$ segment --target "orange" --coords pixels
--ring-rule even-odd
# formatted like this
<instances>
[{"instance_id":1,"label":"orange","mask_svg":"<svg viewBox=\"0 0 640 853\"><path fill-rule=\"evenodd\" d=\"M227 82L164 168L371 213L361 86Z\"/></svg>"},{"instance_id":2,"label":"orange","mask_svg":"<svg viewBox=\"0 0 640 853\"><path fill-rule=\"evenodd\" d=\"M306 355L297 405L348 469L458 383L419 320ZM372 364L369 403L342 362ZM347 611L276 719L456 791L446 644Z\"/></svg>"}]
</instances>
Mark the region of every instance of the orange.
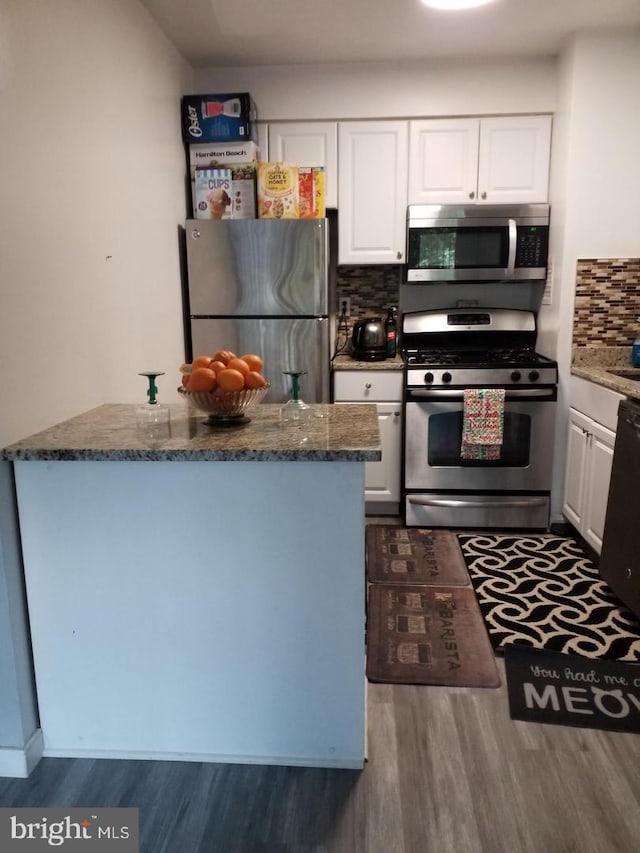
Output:
<instances>
[{"instance_id":1,"label":"orange","mask_svg":"<svg viewBox=\"0 0 640 853\"><path fill-rule=\"evenodd\" d=\"M246 361L237 357L230 360L227 364L227 368L237 370L245 376L250 372L250 368Z\"/></svg>"},{"instance_id":2,"label":"orange","mask_svg":"<svg viewBox=\"0 0 640 853\"><path fill-rule=\"evenodd\" d=\"M261 357L257 355L253 354L249 354L242 356L242 360L246 362L249 366L250 370L260 373L264 365L264 363Z\"/></svg>"},{"instance_id":3,"label":"orange","mask_svg":"<svg viewBox=\"0 0 640 853\"><path fill-rule=\"evenodd\" d=\"M224 350L219 350L214 353L212 360L215 361L220 361L227 365L230 360L236 357L232 351Z\"/></svg>"},{"instance_id":4,"label":"orange","mask_svg":"<svg viewBox=\"0 0 640 853\"><path fill-rule=\"evenodd\" d=\"M267 384L267 380L259 372L255 371L251 371L246 375L245 380L246 387L252 389L265 387Z\"/></svg>"},{"instance_id":5,"label":"orange","mask_svg":"<svg viewBox=\"0 0 640 853\"><path fill-rule=\"evenodd\" d=\"M211 363L212 359L208 356L198 356L193 360L192 365L192 370L202 367L209 367Z\"/></svg>"},{"instance_id":6,"label":"orange","mask_svg":"<svg viewBox=\"0 0 640 853\"><path fill-rule=\"evenodd\" d=\"M212 392L217 386L216 375L212 370L206 367L198 367L193 370L188 380L187 390L191 392Z\"/></svg>"},{"instance_id":7,"label":"orange","mask_svg":"<svg viewBox=\"0 0 640 853\"><path fill-rule=\"evenodd\" d=\"M240 391L244 386L244 375L239 371L234 369L226 368L217 375L218 386L225 391Z\"/></svg>"},{"instance_id":8,"label":"orange","mask_svg":"<svg viewBox=\"0 0 640 853\"><path fill-rule=\"evenodd\" d=\"M217 374L226 367L225 363L221 361L217 360L216 361L212 361L209 367Z\"/></svg>"}]
</instances>

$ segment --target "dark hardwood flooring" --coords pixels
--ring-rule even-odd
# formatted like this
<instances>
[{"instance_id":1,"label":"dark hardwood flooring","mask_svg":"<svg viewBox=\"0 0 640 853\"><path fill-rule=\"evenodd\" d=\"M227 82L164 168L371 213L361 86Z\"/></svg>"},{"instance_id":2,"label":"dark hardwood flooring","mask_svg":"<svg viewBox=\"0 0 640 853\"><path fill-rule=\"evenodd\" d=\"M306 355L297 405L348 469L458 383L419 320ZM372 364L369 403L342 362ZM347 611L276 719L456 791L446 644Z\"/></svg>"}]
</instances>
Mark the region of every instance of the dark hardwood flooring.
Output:
<instances>
[{"instance_id":1,"label":"dark hardwood flooring","mask_svg":"<svg viewBox=\"0 0 640 853\"><path fill-rule=\"evenodd\" d=\"M170 762L43 758L28 780L0 779L0 806L131 806L139 808L142 853L265 853L269 851L352 853L633 853L640 850L640 736L511 721L504 681L499 689L368 685L369 760L363 771Z\"/></svg>"},{"instance_id":2,"label":"dark hardwood flooring","mask_svg":"<svg viewBox=\"0 0 640 853\"><path fill-rule=\"evenodd\" d=\"M71 759L43 759L28 780L0 779L0 806L131 806L139 808L142 853L305 853L325 851L329 853L638 853L640 849L640 736L514 721L510 720L502 659L497 660L503 683L498 690L368 684L369 760L363 771L355 771L172 762Z\"/></svg>"}]
</instances>

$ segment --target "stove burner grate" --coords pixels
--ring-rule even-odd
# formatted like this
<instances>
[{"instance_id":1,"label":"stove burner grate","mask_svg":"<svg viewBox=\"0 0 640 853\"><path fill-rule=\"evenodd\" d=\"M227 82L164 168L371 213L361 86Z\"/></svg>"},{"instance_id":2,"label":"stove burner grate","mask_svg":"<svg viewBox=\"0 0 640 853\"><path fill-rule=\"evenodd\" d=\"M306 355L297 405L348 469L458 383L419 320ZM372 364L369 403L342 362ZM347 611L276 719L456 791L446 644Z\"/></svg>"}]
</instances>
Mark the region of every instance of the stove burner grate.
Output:
<instances>
[{"instance_id":1,"label":"stove burner grate","mask_svg":"<svg viewBox=\"0 0 640 853\"><path fill-rule=\"evenodd\" d=\"M550 360L531 349L500 349L466 350L422 349L413 350L409 348L406 352L406 363L411 366L433 366L444 367L453 365L469 367L490 367L508 364L528 365L551 364Z\"/></svg>"}]
</instances>

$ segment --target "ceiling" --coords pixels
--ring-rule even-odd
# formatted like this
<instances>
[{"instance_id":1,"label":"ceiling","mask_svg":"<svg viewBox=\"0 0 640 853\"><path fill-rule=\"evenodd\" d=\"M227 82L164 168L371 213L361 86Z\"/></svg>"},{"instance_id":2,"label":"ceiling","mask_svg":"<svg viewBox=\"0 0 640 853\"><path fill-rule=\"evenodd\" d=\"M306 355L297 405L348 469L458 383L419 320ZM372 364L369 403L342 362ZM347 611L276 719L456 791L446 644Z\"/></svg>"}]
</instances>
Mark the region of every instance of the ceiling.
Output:
<instances>
[{"instance_id":1,"label":"ceiling","mask_svg":"<svg viewBox=\"0 0 640 853\"><path fill-rule=\"evenodd\" d=\"M547 57L557 54L565 40L573 33L586 29L617 29L640 28L640 0L498 0L493 4L473 10L452 12L429 10L417 0L140 0L180 52L195 67L273 65L440 59L459 59Z\"/></svg>"}]
</instances>

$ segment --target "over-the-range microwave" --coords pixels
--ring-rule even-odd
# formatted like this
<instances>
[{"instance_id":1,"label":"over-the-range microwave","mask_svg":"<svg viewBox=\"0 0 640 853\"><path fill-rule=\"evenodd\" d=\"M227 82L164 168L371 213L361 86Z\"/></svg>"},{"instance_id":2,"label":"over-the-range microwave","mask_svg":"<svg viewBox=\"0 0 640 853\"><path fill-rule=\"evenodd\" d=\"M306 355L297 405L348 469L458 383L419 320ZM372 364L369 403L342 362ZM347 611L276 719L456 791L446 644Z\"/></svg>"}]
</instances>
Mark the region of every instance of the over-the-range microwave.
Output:
<instances>
[{"instance_id":1,"label":"over-the-range microwave","mask_svg":"<svg viewBox=\"0 0 640 853\"><path fill-rule=\"evenodd\" d=\"M521 281L544 280L546 275L549 235L549 204L528 204L524 205L486 205L469 206L447 205L412 205L408 207L407 222L407 272L406 279L407 283L495 281Z\"/></svg>"}]
</instances>

